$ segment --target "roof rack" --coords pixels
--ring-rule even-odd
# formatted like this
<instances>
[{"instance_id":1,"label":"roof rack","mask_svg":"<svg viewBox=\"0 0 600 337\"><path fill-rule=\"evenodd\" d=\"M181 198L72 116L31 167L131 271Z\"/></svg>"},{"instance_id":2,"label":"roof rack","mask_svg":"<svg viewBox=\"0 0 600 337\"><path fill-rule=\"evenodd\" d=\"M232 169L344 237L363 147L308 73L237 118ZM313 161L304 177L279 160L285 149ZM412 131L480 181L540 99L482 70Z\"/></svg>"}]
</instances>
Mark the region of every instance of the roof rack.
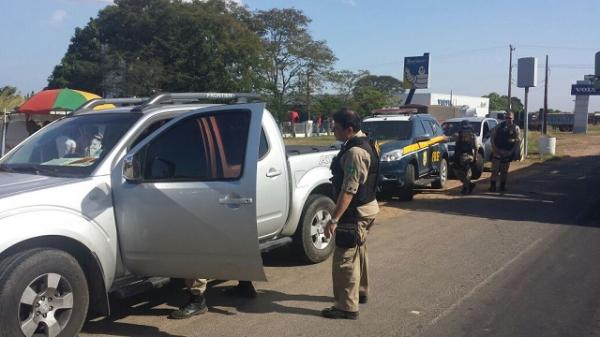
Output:
<instances>
[{"instance_id":1,"label":"roof rack","mask_svg":"<svg viewBox=\"0 0 600 337\"><path fill-rule=\"evenodd\" d=\"M427 106L423 105L413 104L405 105L397 107L387 107L379 109L375 109L371 111L372 116L389 115L402 115L423 114L427 114Z\"/></svg>"},{"instance_id":2,"label":"roof rack","mask_svg":"<svg viewBox=\"0 0 600 337\"><path fill-rule=\"evenodd\" d=\"M161 93L151 97L140 106L135 108L134 110L143 111L141 110L161 104L166 104L180 102L185 103L194 102L202 100L225 101L236 100L236 103L246 103L252 100L261 100L261 95L254 93L228 93L198 92L199 93L192 92L187 93Z\"/></svg>"},{"instance_id":3,"label":"roof rack","mask_svg":"<svg viewBox=\"0 0 600 337\"><path fill-rule=\"evenodd\" d=\"M146 97L142 97L138 98L96 98L88 101L72 112L77 113L86 110L91 110L97 107L102 105L109 104L121 106L130 105L138 105L143 103L149 99Z\"/></svg>"}]
</instances>

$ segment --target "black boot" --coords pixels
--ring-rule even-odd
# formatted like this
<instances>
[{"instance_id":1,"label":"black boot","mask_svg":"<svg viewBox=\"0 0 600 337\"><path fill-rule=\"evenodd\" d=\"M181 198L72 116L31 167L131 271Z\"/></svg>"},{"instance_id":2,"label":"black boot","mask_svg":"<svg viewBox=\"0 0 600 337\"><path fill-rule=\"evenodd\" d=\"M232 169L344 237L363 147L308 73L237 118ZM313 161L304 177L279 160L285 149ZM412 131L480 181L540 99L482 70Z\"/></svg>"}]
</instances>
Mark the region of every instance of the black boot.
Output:
<instances>
[{"instance_id":1,"label":"black boot","mask_svg":"<svg viewBox=\"0 0 600 337\"><path fill-rule=\"evenodd\" d=\"M460 193L464 195L468 193L468 187L465 185L464 185L460 192Z\"/></svg>"},{"instance_id":2,"label":"black boot","mask_svg":"<svg viewBox=\"0 0 600 337\"><path fill-rule=\"evenodd\" d=\"M489 191L492 192L496 192L496 182L494 181L493 180L490 184L490 186Z\"/></svg>"},{"instance_id":3,"label":"black boot","mask_svg":"<svg viewBox=\"0 0 600 337\"><path fill-rule=\"evenodd\" d=\"M206 313L208 310L206 303L205 297L202 295L192 295L189 303L176 310L171 313L169 317L172 319L186 319L198 315Z\"/></svg>"},{"instance_id":4,"label":"black boot","mask_svg":"<svg viewBox=\"0 0 600 337\"><path fill-rule=\"evenodd\" d=\"M258 295L251 281L239 281L238 285L235 287L227 289L224 292L225 295L246 298L254 298Z\"/></svg>"},{"instance_id":5,"label":"black boot","mask_svg":"<svg viewBox=\"0 0 600 337\"><path fill-rule=\"evenodd\" d=\"M506 190L506 182L501 182L500 186L500 190L501 192L505 192Z\"/></svg>"}]
</instances>

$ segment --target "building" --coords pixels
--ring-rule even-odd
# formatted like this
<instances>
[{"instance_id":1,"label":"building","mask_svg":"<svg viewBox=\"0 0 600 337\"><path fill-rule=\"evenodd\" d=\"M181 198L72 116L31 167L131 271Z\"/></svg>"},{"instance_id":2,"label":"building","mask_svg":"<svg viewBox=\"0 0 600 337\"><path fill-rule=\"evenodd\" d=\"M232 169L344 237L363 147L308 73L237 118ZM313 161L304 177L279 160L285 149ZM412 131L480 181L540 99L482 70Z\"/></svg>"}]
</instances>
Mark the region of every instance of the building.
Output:
<instances>
[{"instance_id":1,"label":"building","mask_svg":"<svg viewBox=\"0 0 600 337\"><path fill-rule=\"evenodd\" d=\"M484 97L434 93L415 93L411 102L411 104L418 104L432 106L453 106L459 109L460 115L459 117L473 116L484 117L489 113L489 99ZM404 102L408 93L400 94Z\"/></svg>"}]
</instances>

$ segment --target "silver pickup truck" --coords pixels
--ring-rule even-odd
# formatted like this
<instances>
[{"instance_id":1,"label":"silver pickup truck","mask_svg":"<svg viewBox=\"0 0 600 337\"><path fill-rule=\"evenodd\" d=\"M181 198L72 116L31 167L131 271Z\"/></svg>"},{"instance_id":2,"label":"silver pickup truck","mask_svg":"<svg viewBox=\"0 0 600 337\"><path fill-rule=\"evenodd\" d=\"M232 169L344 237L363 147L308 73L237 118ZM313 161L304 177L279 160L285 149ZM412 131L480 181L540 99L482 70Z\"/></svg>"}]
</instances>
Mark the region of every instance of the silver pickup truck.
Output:
<instances>
[{"instance_id":1,"label":"silver pickup truck","mask_svg":"<svg viewBox=\"0 0 600 337\"><path fill-rule=\"evenodd\" d=\"M52 123L25 140L0 160L0 336L77 336L88 312L109 315L108 295L162 278L205 278L241 280L265 280L261 252L293 242L303 258L314 263L326 260L334 246L325 238L323 230L334 209L331 193L329 163L338 150L286 151L277 123L262 103L230 104L198 104L201 99L249 99L247 94L192 93L188 94L162 94L135 105L96 111L91 106Z\"/></svg>"}]
</instances>

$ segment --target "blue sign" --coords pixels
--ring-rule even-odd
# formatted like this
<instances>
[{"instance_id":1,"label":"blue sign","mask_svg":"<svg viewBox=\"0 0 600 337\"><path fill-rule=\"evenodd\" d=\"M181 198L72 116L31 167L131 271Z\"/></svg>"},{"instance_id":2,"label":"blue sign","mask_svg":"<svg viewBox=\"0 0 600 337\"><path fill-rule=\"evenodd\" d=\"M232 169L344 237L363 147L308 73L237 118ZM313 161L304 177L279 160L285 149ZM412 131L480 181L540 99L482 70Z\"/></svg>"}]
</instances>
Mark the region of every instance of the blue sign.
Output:
<instances>
[{"instance_id":1,"label":"blue sign","mask_svg":"<svg viewBox=\"0 0 600 337\"><path fill-rule=\"evenodd\" d=\"M571 94L574 95L600 95L600 89L595 88L593 85L589 84L574 84L576 85L572 85Z\"/></svg>"},{"instance_id":2,"label":"blue sign","mask_svg":"<svg viewBox=\"0 0 600 337\"><path fill-rule=\"evenodd\" d=\"M410 57L405 57L404 62L404 70L403 85L405 89L423 89L428 88L429 72L429 55L430 54L426 53L422 56Z\"/></svg>"}]
</instances>

